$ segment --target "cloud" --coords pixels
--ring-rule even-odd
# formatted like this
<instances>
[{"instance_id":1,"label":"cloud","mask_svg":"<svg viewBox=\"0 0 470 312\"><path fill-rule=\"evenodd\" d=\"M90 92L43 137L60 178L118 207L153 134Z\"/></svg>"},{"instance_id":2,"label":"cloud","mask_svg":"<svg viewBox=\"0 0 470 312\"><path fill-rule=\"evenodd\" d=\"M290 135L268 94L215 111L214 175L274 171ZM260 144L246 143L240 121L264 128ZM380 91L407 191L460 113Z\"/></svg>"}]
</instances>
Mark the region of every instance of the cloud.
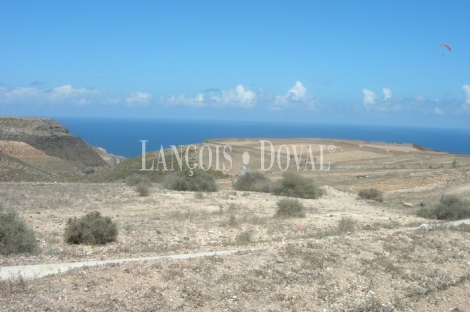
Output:
<instances>
[{"instance_id":1,"label":"cloud","mask_svg":"<svg viewBox=\"0 0 470 312\"><path fill-rule=\"evenodd\" d=\"M412 99L414 102L423 103L429 100L427 98L425 95L414 95Z\"/></svg>"},{"instance_id":2,"label":"cloud","mask_svg":"<svg viewBox=\"0 0 470 312\"><path fill-rule=\"evenodd\" d=\"M31 104L47 104L45 103L53 104L68 103L80 105L90 104L96 96L100 94L100 92L96 90L83 88L74 88L70 85L64 85L46 90L33 87L19 87L9 90L5 87L0 88L0 103Z\"/></svg>"},{"instance_id":3,"label":"cloud","mask_svg":"<svg viewBox=\"0 0 470 312\"><path fill-rule=\"evenodd\" d=\"M126 105L130 107L148 106L150 99L153 96L149 93L143 92L133 92L130 96L126 98Z\"/></svg>"},{"instance_id":4,"label":"cloud","mask_svg":"<svg viewBox=\"0 0 470 312\"><path fill-rule=\"evenodd\" d=\"M293 107L303 106L309 109L314 109L319 105L318 101L307 95L307 90L300 81L297 81L293 87L287 91L287 94L283 95L279 95L275 97L274 106L270 107L273 109L294 108Z\"/></svg>"},{"instance_id":5,"label":"cloud","mask_svg":"<svg viewBox=\"0 0 470 312\"><path fill-rule=\"evenodd\" d=\"M231 106L248 108L256 105L257 97L255 92L247 89L242 85L238 85L233 89L225 90L213 89L209 89L202 93L197 94L195 97L188 97L184 95L174 96L174 95L167 98L162 98L161 101L163 104L176 105L183 105L199 107L209 106L216 107L227 107Z\"/></svg>"},{"instance_id":6,"label":"cloud","mask_svg":"<svg viewBox=\"0 0 470 312\"><path fill-rule=\"evenodd\" d=\"M388 88L383 88L384 101L386 101L392 98L392 93L390 89Z\"/></svg>"},{"instance_id":7,"label":"cloud","mask_svg":"<svg viewBox=\"0 0 470 312\"><path fill-rule=\"evenodd\" d=\"M47 83L40 81L37 80L32 82L27 86L33 87L37 87L45 85Z\"/></svg>"},{"instance_id":8,"label":"cloud","mask_svg":"<svg viewBox=\"0 0 470 312\"><path fill-rule=\"evenodd\" d=\"M435 107L433 111L436 115L444 115L444 111L438 107Z\"/></svg>"},{"instance_id":9,"label":"cloud","mask_svg":"<svg viewBox=\"0 0 470 312\"><path fill-rule=\"evenodd\" d=\"M366 107L369 106L375 105L375 100L376 102L377 98L376 94L372 91L364 88L362 91L363 93L363 102Z\"/></svg>"},{"instance_id":10,"label":"cloud","mask_svg":"<svg viewBox=\"0 0 470 312\"><path fill-rule=\"evenodd\" d=\"M470 104L470 85L465 85L462 87L464 94L464 103L466 104Z\"/></svg>"}]
</instances>

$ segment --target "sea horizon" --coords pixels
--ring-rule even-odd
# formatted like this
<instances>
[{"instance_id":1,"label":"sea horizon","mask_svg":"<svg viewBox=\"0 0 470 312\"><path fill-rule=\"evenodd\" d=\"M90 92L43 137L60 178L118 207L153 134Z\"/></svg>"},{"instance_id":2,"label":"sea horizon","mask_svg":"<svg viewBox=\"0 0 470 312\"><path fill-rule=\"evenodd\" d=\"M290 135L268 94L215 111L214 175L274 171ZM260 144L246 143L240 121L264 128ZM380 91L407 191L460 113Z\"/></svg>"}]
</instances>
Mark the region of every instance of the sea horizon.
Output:
<instances>
[{"instance_id":1,"label":"sea horizon","mask_svg":"<svg viewBox=\"0 0 470 312\"><path fill-rule=\"evenodd\" d=\"M284 121L241 121L189 119L116 118L55 117L55 119L67 128L71 134L80 137L92 146L104 148L108 153L129 158L140 155L142 146L140 140L147 140L146 147L147 151L159 150L162 145L165 149L173 145L183 145L201 143L205 140L227 138L311 138L349 140L358 140L372 142L415 144L428 149L457 154L470 154L470 129L456 128L437 128L402 126L338 124L327 124Z\"/></svg>"}]
</instances>

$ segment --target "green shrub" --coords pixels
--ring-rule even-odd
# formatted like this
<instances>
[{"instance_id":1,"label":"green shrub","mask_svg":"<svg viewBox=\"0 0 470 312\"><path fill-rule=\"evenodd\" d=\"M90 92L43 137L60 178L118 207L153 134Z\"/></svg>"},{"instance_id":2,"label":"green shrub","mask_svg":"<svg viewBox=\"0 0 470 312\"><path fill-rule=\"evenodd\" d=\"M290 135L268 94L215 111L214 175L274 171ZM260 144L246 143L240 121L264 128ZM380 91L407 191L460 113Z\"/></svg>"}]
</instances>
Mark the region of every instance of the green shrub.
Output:
<instances>
[{"instance_id":1,"label":"green shrub","mask_svg":"<svg viewBox=\"0 0 470 312\"><path fill-rule=\"evenodd\" d=\"M20 253L34 252L39 247L33 230L29 228L25 222L17 213L12 210L5 211L1 205L0 208L0 254L5 255Z\"/></svg>"},{"instance_id":2,"label":"green shrub","mask_svg":"<svg viewBox=\"0 0 470 312\"><path fill-rule=\"evenodd\" d=\"M218 186L213 176L210 174L200 169L192 169L192 176L190 176L191 172L190 170L176 171L171 173L167 175L163 178L163 187L167 189L179 191L214 192L218 190Z\"/></svg>"},{"instance_id":3,"label":"green shrub","mask_svg":"<svg viewBox=\"0 0 470 312\"><path fill-rule=\"evenodd\" d=\"M319 198L323 193L321 189L314 184L313 180L303 177L295 172L285 172L282 179L273 184L272 185L270 190L272 194L276 195L301 198L312 199Z\"/></svg>"},{"instance_id":4,"label":"green shrub","mask_svg":"<svg viewBox=\"0 0 470 312\"><path fill-rule=\"evenodd\" d=\"M111 220L109 217L103 217L100 213L95 211L96 212L91 212L80 218L68 218L67 224L64 235L65 241L70 244L102 245L116 240L118 234L116 225Z\"/></svg>"},{"instance_id":5,"label":"green shrub","mask_svg":"<svg viewBox=\"0 0 470 312\"><path fill-rule=\"evenodd\" d=\"M278 217L305 217L305 208L303 204L299 201L296 199L283 199L278 202L277 203L278 209L276 215Z\"/></svg>"},{"instance_id":6,"label":"green shrub","mask_svg":"<svg viewBox=\"0 0 470 312\"><path fill-rule=\"evenodd\" d=\"M363 199L367 199L374 200L380 202L384 201L383 200L383 196L382 192L376 189L372 188L370 189L364 189L359 191L358 196Z\"/></svg>"},{"instance_id":7,"label":"green shrub","mask_svg":"<svg viewBox=\"0 0 470 312\"><path fill-rule=\"evenodd\" d=\"M149 196L150 194L150 189L148 185L144 183L138 183L136 187L136 191L139 195L140 196Z\"/></svg>"},{"instance_id":8,"label":"green shrub","mask_svg":"<svg viewBox=\"0 0 470 312\"><path fill-rule=\"evenodd\" d=\"M443 195L440 200L437 204L431 207L423 207L417 211L417 215L421 217L430 219L447 220L458 220L463 219L470 218L470 201L462 199L455 195Z\"/></svg>"},{"instance_id":9,"label":"green shrub","mask_svg":"<svg viewBox=\"0 0 470 312\"><path fill-rule=\"evenodd\" d=\"M136 186L140 184L151 186L152 184L152 182L145 176L144 175L135 173L127 177L125 180L127 186Z\"/></svg>"},{"instance_id":10,"label":"green shrub","mask_svg":"<svg viewBox=\"0 0 470 312\"><path fill-rule=\"evenodd\" d=\"M240 176L234 186L236 190L244 191L265 192L269 192L270 188L270 183L269 179L262 174L258 172L253 173L249 172Z\"/></svg>"}]
</instances>

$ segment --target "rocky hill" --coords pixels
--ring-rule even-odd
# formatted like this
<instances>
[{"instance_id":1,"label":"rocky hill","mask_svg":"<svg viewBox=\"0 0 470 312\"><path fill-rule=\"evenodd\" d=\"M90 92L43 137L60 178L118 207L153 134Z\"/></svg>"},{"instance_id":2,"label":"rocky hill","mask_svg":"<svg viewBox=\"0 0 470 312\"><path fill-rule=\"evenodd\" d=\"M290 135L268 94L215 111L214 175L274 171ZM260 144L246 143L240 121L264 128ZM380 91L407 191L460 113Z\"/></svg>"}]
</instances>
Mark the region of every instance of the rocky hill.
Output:
<instances>
[{"instance_id":1,"label":"rocky hill","mask_svg":"<svg viewBox=\"0 0 470 312\"><path fill-rule=\"evenodd\" d=\"M0 117L0 140L24 142L37 149L45 152L47 155L56 157L65 160L77 162L87 166L106 166L107 164L99 154L88 144L80 138L69 133L68 129L53 119L15 117Z\"/></svg>"}]
</instances>

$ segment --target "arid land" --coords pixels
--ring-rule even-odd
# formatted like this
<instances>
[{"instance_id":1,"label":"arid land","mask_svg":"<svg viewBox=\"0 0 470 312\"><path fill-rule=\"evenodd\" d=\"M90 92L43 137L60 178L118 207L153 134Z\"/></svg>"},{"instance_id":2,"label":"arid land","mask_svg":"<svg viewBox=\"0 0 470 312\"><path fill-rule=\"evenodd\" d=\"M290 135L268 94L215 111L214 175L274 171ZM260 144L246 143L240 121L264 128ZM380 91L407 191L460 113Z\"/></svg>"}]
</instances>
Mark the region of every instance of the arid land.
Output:
<instances>
[{"instance_id":1,"label":"arid land","mask_svg":"<svg viewBox=\"0 0 470 312\"><path fill-rule=\"evenodd\" d=\"M220 191L208 193L181 192L166 190L158 183L154 183L149 196L139 197L134 189L121 182L92 183L88 182L0 182L0 197L3 205L18 212L35 231L40 244L40 252L33 254L0 257L0 267L22 265L86 261L184 254L241 248L238 254L179 260L141 261L76 269L30 281L18 277L0 281L0 311L192 311L198 309L202 311L418 311L470 311L470 227L425 226L442 223L415 216L418 209L431 206L444 194L454 194L470 200L470 156L433 151L409 144L387 144L374 142L310 139L270 139L275 152L275 164L264 173L272 180L280 179L289 157L289 169L313 179L326 192L320 199L299 199L307 208L306 218L276 218L275 213L280 197L265 193L235 191L232 186L243 165L243 153L249 152L248 170L257 171L261 166L260 141L255 139L219 139L197 144L231 146L232 166L225 177L217 179ZM118 241L102 246L67 245L62 239L67 218L82 216L92 210L112 218L119 230ZM32 166L45 170L54 164L49 157L27 147L3 143L2 154L24 161L23 167ZM384 202L357 199L358 190L373 187L384 192ZM307 160L309 145L314 159L315 171ZM341 220L352 220L353 226L345 228ZM323 170L320 170L321 144L323 148ZM299 160L293 156L296 143ZM206 147L202 158L208 160ZM109 170L118 170L125 162ZM264 160L271 160L267 152Z\"/></svg>"}]
</instances>

